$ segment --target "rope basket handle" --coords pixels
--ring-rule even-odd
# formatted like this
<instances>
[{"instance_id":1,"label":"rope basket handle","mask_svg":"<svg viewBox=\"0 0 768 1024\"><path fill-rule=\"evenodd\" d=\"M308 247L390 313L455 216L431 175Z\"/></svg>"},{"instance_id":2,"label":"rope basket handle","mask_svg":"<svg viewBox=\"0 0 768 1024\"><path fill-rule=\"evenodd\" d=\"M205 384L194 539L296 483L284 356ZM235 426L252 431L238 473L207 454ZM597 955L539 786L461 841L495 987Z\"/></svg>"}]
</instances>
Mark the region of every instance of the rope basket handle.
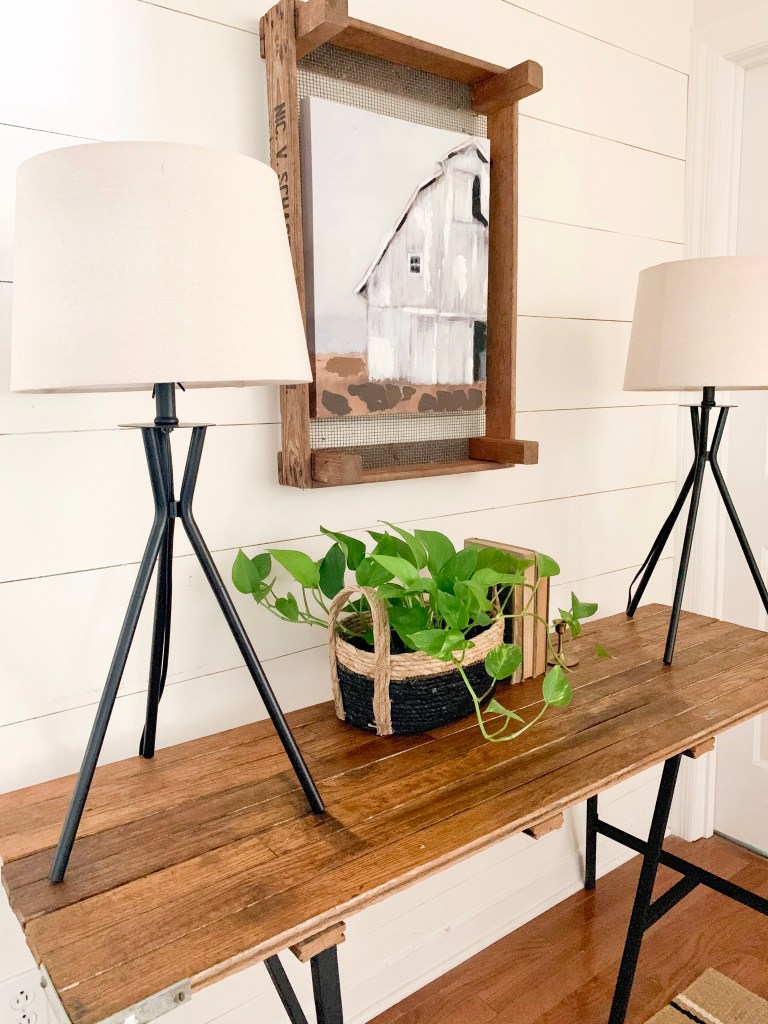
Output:
<instances>
[{"instance_id":1,"label":"rope basket handle","mask_svg":"<svg viewBox=\"0 0 768 1024\"><path fill-rule=\"evenodd\" d=\"M342 720L346 718L338 675L337 650L338 633L336 628L340 614L351 596L358 593L366 598L370 606L374 643L373 704L373 713L378 735L392 735L391 703L389 694L390 674L390 626L386 605L378 599L376 592L373 588L362 586L349 586L342 589L332 600L329 611L328 628L328 641L329 663L334 700L337 717Z\"/></svg>"}]
</instances>

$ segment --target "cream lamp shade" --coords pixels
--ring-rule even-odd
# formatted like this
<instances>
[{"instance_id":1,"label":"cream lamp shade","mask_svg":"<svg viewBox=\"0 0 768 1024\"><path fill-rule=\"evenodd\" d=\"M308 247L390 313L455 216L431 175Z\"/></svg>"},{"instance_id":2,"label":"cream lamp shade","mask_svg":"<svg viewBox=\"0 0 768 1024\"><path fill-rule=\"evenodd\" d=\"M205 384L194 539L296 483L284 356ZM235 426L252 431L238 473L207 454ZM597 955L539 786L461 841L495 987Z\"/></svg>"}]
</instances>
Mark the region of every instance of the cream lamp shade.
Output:
<instances>
[{"instance_id":1,"label":"cream lamp shade","mask_svg":"<svg viewBox=\"0 0 768 1024\"><path fill-rule=\"evenodd\" d=\"M187 145L150 142L118 142L81 145L47 152L26 161L18 169L11 367L11 390L31 392L143 390L161 382L203 386L309 382L311 373L277 177L270 167L246 156Z\"/></svg>"},{"instance_id":2,"label":"cream lamp shade","mask_svg":"<svg viewBox=\"0 0 768 1024\"><path fill-rule=\"evenodd\" d=\"M768 388L768 256L725 256L669 262L645 269L640 273L624 385L624 390L699 390L709 386L724 390Z\"/></svg>"}]
</instances>

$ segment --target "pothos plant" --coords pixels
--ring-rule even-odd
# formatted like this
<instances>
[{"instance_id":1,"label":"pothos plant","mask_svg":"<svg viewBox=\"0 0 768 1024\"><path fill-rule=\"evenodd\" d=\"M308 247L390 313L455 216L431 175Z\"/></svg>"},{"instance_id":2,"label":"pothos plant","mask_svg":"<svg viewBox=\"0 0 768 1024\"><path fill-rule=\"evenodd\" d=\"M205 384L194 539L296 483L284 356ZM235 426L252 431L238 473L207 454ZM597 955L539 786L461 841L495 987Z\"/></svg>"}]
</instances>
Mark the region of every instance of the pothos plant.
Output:
<instances>
[{"instance_id":1,"label":"pothos plant","mask_svg":"<svg viewBox=\"0 0 768 1024\"><path fill-rule=\"evenodd\" d=\"M473 637L499 619L532 618L545 625L549 637L549 624L535 612L535 585L526 582L525 571L532 563L495 547L467 547L457 551L449 538L440 532L416 529L413 533L385 522L386 531L368 531L373 543L371 551L361 539L321 527L321 531L332 543L324 556L316 561L300 550L270 549L251 558L240 549L232 566L233 585L281 620L328 628L329 602L353 579L357 586L371 588L386 607L391 629L405 651L419 651L456 668L471 695L480 729L487 740L497 742L512 741L536 723L550 707L566 707L572 700L572 689L564 661L548 639L551 667L542 680L543 707L528 721L496 699L485 702L496 683L512 676L522 662L522 651L517 644L501 643L487 654L483 663L490 682L485 692L477 694L462 665L467 651L474 646ZM361 596L347 605L335 628L351 642L367 650L374 650L367 598ZM598 605L581 601L572 593L570 609L558 609L573 638L579 635L582 620L595 614ZM298 585L298 596L291 590L278 595L272 563L281 565ZM539 578L553 577L561 571L553 558L543 554L535 555ZM510 609L512 593L517 586L527 590L521 611Z\"/></svg>"}]
</instances>

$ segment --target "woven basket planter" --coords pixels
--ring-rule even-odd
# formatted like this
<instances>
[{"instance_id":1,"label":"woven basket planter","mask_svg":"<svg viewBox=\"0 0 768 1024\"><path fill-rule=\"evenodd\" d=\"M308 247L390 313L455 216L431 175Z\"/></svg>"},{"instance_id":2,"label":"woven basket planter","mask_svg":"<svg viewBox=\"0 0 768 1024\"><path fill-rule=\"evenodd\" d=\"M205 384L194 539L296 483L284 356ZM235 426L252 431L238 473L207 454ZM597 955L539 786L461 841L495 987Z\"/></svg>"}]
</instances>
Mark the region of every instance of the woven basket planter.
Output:
<instances>
[{"instance_id":1,"label":"woven basket planter","mask_svg":"<svg viewBox=\"0 0 768 1024\"><path fill-rule=\"evenodd\" d=\"M475 713L474 703L459 672L422 652L390 653L390 628L386 606L377 599L375 590L364 587L350 587L341 591L332 601L329 619L329 661L337 717L356 727L383 736L424 732ZM346 641L338 632L337 625L339 615L351 596L358 593L366 597L371 608L370 619L374 636L374 652L363 651ZM474 647L465 652L463 667L476 693L491 698L491 681L483 665L485 656L503 641L503 620L499 620L473 638Z\"/></svg>"}]
</instances>

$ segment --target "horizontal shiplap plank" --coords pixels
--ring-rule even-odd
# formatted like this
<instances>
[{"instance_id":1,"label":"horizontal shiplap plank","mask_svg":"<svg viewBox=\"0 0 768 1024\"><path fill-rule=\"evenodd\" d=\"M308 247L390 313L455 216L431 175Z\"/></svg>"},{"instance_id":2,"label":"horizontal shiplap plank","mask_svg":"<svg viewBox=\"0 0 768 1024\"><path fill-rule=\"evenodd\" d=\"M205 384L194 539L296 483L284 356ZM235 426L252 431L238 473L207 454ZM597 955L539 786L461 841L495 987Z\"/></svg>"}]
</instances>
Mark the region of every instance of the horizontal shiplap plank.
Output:
<instances>
[{"instance_id":1,"label":"horizontal shiplap plank","mask_svg":"<svg viewBox=\"0 0 768 1024\"><path fill-rule=\"evenodd\" d=\"M93 719L94 703L0 727L0 791L8 791L77 771ZM166 746L207 735L265 717L265 712L248 672L243 667L168 685L161 706L157 746ZM265 667L275 693L286 711L331 699L327 652L323 646L268 661ZM118 697L100 762L109 762L135 755L142 730L146 699L143 691L126 691ZM618 570L610 581L605 577L570 581L582 598L602 594L615 605L605 612L620 610L624 604L623 594L636 568ZM666 559L652 580L646 594L647 601L668 600L671 574ZM595 636L599 639L599 623L594 624Z\"/></svg>"},{"instance_id":2,"label":"horizontal shiplap plank","mask_svg":"<svg viewBox=\"0 0 768 1024\"><path fill-rule=\"evenodd\" d=\"M564 319L541 317L520 317L518 327L516 379L518 413L536 410L644 404L677 404L677 394L656 392L623 392L623 382L631 325L625 322Z\"/></svg>"},{"instance_id":3,"label":"horizontal shiplap plank","mask_svg":"<svg viewBox=\"0 0 768 1024\"><path fill-rule=\"evenodd\" d=\"M27 0L2 6L0 33L7 42L0 65L0 122L83 137L106 139L160 139L230 149L266 158L268 137L263 68L257 35L131 0Z\"/></svg>"},{"instance_id":4,"label":"horizontal shiplap plank","mask_svg":"<svg viewBox=\"0 0 768 1024\"><path fill-rule=\"evenodd\" d=\"M0 707L0 726L93 703L98 700L136 572L136 564L3 584L0 588L0 648L3 652L4 699ZM673 484L663 484L635 490L590 495L533 505L490 509L420 521L417 526L446 531L459 546L467 536L476 536L541 548L557 558L562 570L556 601L566 601L572 581L595 576L601 596L580 594L583 598L600 602L602 615L616 611L621 604L604 584L617 569L641 561L653 538L646 531L621 528L634 517L654 525L665 517L673 499ZM242 661L193 556L178 557L174 564L173 640L169 665L169 685L235 668ZM233 592L235 603L260 657L268 662L326 642L322 630L280 622L248 598ZM151 631L152 593L138 630L120 692L136 692L146 688ZM316 535L290 544L318 558L328 549L328 539ZM46 618L46 642L29 655L38 623L34 610L44 608L56 610ZM217 553L216 560L222 575L228 581L235 550ZM291 586L280 572L279 593ZM251 556L261 548L248 547ZM371 540L358 530L360 539Z\"/></svg>"},{"instance_id":5,"label":"horizontal shiplap plank","mask_svg":"<svg viewBox=\"0 0 768 1024\"><path fill-rule=\"evenodd\" d=\"M650 0L640 5L633 0L554 0L498 0L556 22L566 27L684 72L688 71L690 27L692 19L693 0ZM144 2L257 33L259 16L271 4L271 0L139 0ZM382 17L385 0L349 0L350 16L377 21ZM463 7L463 0L443 0L442 10L449 10L452 5Z\"/></svg>"},{"instance_id":6,"label":"horizontal shiplap plank","mask_svg":"<svg viewBox=\"0 0 768 1024\"><path fill-rule=\"evenodd\" d=\"M339 528L353 528L380 518L410 519L432 517L436 508L460 512L671 481L675 476L676 409L670 405L522 413L518 418L518 435L540 441L539 465L476 473L460 488L451 477L435 477L426 488L419 479L314 491L310 494L279 487L275 469L280 432L276 426L229 426L211 430L200 474L196 507L198 521L212 549L232 548L266 538L300 537L316 531L319 524L336 523ZM143 549L151 520L151 505L141 442L135 430L41 435L0 435L0 479L14 480L14 500L0 507L0 535L6 538L7 550L0 566L0 580L13 580L136 561ZM184 431L174 433L176 450L183 455ZM179 529L179 554L190 550Z\"/></svg>"},{"instance_id":7,"label":"horizontal shiplap plank","mask_svg":"<svg viewBox=\"0 0 768 1024\"><path fill-rule=\"evenodd\" d=\"M666 241L683 242L683 227L685 165L683 161L551 124L523 115L520 120L520 170L519 207L520 215Z\"/></svg>"},{"instance_id":8,"label":"horizontal shiplap plank","mask_svg":"<svg viewBox=\"0 0 768 1024\"><path fill-rule=\"evenodd\" d=\"M521 8L629 51L683 72L688 72L690 53L690 31L693 15L693 0L644 0L643 4L632 0L568 0L501 0L516 7Z\"/></svg>"},{"instance_id":9,"label":"horizontal shiplap plank","mask_svg":"<svg viewBox=\"0 0 768 1024\"><path fill-rule=\"evenodd\" d=\"M0 281L11 281L13 277L13 249L17 168L23 161L49 150L79 144L90 140L65 136L45 131L38 131L0 124Z\"/></svg>"},{"instance_id":10,"label":"horizontal shiplap plank","mask_svg":"<svg viewBox=\"0 0 768 1024\"><path fill-rule=\"evenodd\" d=\"M523 216L657 239L681 242L683 237L683 206L684 164L680 161L577 132L524 116L521 120L520 157L520 211ZM16 169L24 160L48 150L90 141L47 132L0 124L0 281L11 281L13 277L13 237Z\"/></svg>"},{"instance_id":11,"label":"horizontal shiplap plank","mask_svg":"<svg viewBox=\"0 0 768 1024\"><path fill-rule=\"evenodd\" d=\"M521 317L518 326L517 398L519 412L604 406L677 403L677 396L647 392L623 392L623 380L630 328L627 322L536 317ZM108 430L122 423L146 421L154 415L150 394L142 392L66 395L22 395L0 390L0 434ZM183 420L219 424L277 423L279 419L278 388L268 386L259 388L194 389L178 396L178 408ZM8 380L10 353L10 327L12 286L0 284L0 380Z\"/></svg>"},{"instance_id":12,"label":"horizontal shiplap plank","mask_svg":"<svg viewBox=\"0 0 768 1024\"><path fill-rule=\"evenodd\" d=\"M139 2L186 14L258 34L260 17L272 4L271 0L136 0Z\"/></svg>"},{"instance_id":13,"label":"horizontal shiplap plank","mask_svg":"<svg viewBox=\"0 0 768 1024\"><path fill-rule=\"evenodd\" d=\"M684 250L680 244L633 237L610 232L562 225L521 217L519 229L519 311L521 315L568 317L632 321L638 274L645 267L681 258Z\"/></svg>"},{"instance_id":14,"label":"horizontal shiplap plank","mask_svg":"<svg viewBox=\"0 0 768 1024\"><path fill-rule=\"evenodd\" d=\"M680 158L684 158L688 76L499 0L474 0L470 13L465 3L441 0L386 0L358 0L354 6L356 16L507 67L531 58L544 67L544 89L521 104L522 113L558 124ZM666 30L666 18L657 31Z\"/></svg>"}]
</instances>

